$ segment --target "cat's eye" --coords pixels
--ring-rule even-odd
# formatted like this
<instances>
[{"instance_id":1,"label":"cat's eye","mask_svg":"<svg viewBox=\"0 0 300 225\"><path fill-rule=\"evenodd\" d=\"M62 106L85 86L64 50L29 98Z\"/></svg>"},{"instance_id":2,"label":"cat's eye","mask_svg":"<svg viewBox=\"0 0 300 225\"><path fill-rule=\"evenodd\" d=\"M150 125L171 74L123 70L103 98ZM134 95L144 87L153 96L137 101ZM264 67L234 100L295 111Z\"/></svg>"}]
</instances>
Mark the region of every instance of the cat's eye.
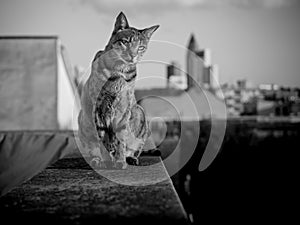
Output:
<instances>
[{"instance_id":1,"label":"cat's eye","mask_svg":"<svg viewBox=\"0 0 300 225\"><path fill-rule=\"evenodd\" d=\"M138 50L140 51L144 51L145 49L145 47L143 46L139 46Z\"/></svg>"},{"instance_id":2,"label":"cat's eye","mask_svg":"<svg viewBox=\"0 0 300 225\"><path fill-rule=\"evenodd\" d=\"M129 43L128 40L122 39L120 42L125 45Z\"/></svg>"}]
</instances>

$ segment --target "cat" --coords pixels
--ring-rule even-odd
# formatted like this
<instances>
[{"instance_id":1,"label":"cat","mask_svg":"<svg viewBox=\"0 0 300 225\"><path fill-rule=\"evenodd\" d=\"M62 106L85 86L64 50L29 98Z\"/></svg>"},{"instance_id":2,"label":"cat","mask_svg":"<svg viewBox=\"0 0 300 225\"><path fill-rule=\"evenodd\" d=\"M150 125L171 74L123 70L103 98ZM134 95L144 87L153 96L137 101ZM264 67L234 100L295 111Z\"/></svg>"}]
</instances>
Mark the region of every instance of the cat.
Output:
<instances>
[{"instance_id":1,"label":"cat","mask_svg":"<svg viewBox=\"0 0 300 225\"><path fill-rule=\"evenodd\" d=\"M159 25L152 26L148 28L140 30L130 26L126 17L122 11L116 19L114 28L110 39L104 50L97 52L92 62L91 74L86 82L83 86L81 96L81 110L78 117L78 137L83 148L92 158L91 163L95 163L98 167L106 167L106 161L111 161L112 156L116 158L122 163L122 168L126 168L125 157L133 157L136 159L140 154L142 143L149 132L143 109L137 104L134 95L134 85L136 78L136 66L147 49L148 43L152 35L157 29ZM100 132L102 124L97 123L97 117L101 116L101 110L95 106L99 95L102 96L101 92L104 86L104 92L108 90L110 86L115 86L113 78L105 88L106 82L112 77L120 77L114 81L122 82L126 82L126 93L127 97L121 99L129 102L122 103L120 100L120 105L124 104L119 112L119 116L126 117L121 124L127 121L126 128L115 133L115 138L119 135L118 139L126 139L126 150L123 151L123 155L120 154L116 156L117 152L109 154L106 148L112 143L108 134L104 134L108 131L104 129ZM117 127L122 127L119 123ZM106 142L104 146L103 140Z\"/></svg>"},{"instance_id":2,"label":"cat","mask_svg":"<svg viewBox=\"0 0 300 225\"><path fill-rule=\"evenodd\" d=\"M130 94L130 87L124 78L124 77L116 75L117 76L111 76L104 85L97 98L93 110L93 117L95 120L95 124L99 139L110 154L114 167L120 167L124 169L127 166L126 159L130 157L132 164L137 165L139 155L141 152L144 144L150 133L148 123L146 120L145 114L142 108L138 105L136 103ZM120 166L116 166L119 162Z\"/></svg>"}]
</instances>

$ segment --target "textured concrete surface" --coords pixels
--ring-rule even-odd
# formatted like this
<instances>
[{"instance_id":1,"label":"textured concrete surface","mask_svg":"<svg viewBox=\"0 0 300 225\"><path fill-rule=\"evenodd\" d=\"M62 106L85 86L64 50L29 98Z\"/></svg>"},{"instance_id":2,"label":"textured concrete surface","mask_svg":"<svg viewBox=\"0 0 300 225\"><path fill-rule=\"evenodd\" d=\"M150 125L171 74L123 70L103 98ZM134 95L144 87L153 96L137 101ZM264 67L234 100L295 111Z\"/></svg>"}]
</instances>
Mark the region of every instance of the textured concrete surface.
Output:
<instances>
[{"instance_id":1,"label":"textured concrete surface","mask_svg":"<svg viewBox=\"0 0 300 225\"><path fill-rule=\"evenodd\" d=\"M22 221L22 223L39 224L132 224L187 224L186 216L179 199L172 184L170 179L153 185L143 186L135 186L121 185L113 182L101 176L89 167L83 158L71 158L60 160L17 188L0 198L0 207L2 219L11 222ZM160 157L141 157L141 166L144 166L155 163L161 163ZM151 170L141 177L156 176ZM132 176L129 172L123 176ZM162 167L161 173L166 174Z\"/></svg>"},{"instance_id":2,"label":"textured concrete surface","mask_svg":"<svg viewBox=\"0 0 300 225\"><path fill-rule=\"evenodd\" d=\"M43 38L14 38L9 37L5 38L0 38L0 103L0 130L40 129L58 129L57 118L57 61L56 52L57 46L55 37Z\"/></svg>"},{"instance_id":3,"label":"textured concrete surface","mask_svg":"<svg viewBox=\"0 0 300 225\"><path fill-rule=\"evenodd\" d=\"M16 186L31 178L52 163L62 158L70 158L83 157L76 144L73 131L53 131L49 130L47 131L0 131L0 196L6 193ZM142 153L145 156L160 156L160 151L154 150L149 150ZM77 163L73 161L65 166L75 167L71 164ZM153 168L164 178L165 174L161 174L157 168ZM139 178L142 175L137 174ZM135 171L134 167L130 168ZM115 174L107 174L112 176Z\"/></svg>"}]
</instances>

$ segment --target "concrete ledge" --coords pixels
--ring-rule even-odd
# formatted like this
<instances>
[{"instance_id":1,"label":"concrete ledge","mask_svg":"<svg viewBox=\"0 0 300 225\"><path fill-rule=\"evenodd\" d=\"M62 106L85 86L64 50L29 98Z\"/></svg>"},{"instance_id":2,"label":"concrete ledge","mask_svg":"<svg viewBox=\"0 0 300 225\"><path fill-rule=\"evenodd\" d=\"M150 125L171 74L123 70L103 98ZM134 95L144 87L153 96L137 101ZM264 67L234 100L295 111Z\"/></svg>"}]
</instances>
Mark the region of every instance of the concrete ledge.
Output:
<instances>
[{"instance_id":1,"label":"concrete ledge","mask_svg":"<svg viewBox=\"0 0 300 225\"><path fill-rule=\"evenodd\" d=\"M101 176L89 167L82 158L60 160L43 171L28 181L19 186L9 193L0 198L0 207L1 213L8 221L13 222L22 221L22 223L39 224L128 224L187 224L186 215L179 199L170 179L154 185L144 186L128 186L115 183ZM141 157L141 164L142 166L154 163L162 163L160 157ZM162 170L161 173L166 175L166 171ZM152 171L148 171L148 175L152 175Z\"/></svg>"}]
</instances>

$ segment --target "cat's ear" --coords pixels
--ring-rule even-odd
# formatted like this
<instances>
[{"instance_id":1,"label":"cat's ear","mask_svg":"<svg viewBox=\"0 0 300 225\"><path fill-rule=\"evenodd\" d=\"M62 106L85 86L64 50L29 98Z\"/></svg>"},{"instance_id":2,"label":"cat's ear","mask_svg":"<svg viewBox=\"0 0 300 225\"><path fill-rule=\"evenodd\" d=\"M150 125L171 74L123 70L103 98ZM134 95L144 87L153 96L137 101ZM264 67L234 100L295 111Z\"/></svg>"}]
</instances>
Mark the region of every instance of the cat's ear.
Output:
<instances>
[{"instance_id":1,"label":"cat's ear","mask_svg":"<svg viewBox=\"0 0 300 225\"><path fill-rule=\"evenodd\" d=\"M152 26L143 30L142 31L143 35L144 34L149 40L150 38L155 31L159 28L159 25L154 25L156 26Z\"/></svg>"},{"instance_id":2,"label":"cat's ear","mask_svg":"<svg viewBox=\"0 0 300 225\"><path fill-rule=\"evenodd\" d=\"M122 12L120 12L116 19L114 30L115 33L120 30L125 29L129 27L129 24L127 19L124 13Z\"/></svg>"}]
</instances>

